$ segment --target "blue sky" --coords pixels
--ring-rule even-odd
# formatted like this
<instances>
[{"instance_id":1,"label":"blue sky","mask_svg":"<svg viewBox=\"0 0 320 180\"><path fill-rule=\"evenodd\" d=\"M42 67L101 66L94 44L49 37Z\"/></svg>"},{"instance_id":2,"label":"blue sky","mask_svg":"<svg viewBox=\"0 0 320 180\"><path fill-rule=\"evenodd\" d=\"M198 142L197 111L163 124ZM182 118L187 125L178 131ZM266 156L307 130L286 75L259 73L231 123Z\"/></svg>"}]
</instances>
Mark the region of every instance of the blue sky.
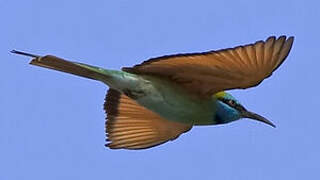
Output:
<instances>
[{"instance_id":1,"label":"blue sky","mask_svg":"<svg viewBox=\"0 0 320 180\"><path fill-rule=\"evenodd\" d=\"M0 0L1 39L0 48L0 64L2 68L0 72L0 180L31 179L124 179L203 179L253 180L286 179L316 179L319 175L320 148L319 139L319 73L320 60L319 49L319 2L315 1L284 0L254 1L245 0L216 2L210 0L188 1L149 1L145 0L91 1L62 0L48 1L32 0L28 1ZM102 107L107 87L101 83L28 65L28 58L9 54L12 49L22 50L42 55L51 54L77 61L112 69L133 65L149 58L169 54L188 52L198 52L231 47L282 34L295 37L293 48L287 60L273 75L258 87L246 90L235 90L230 92L249 109L265 116L277 125L276 129L247 119L221 126L196 127L176 140L151 149L139 151L111 150L104 147L104 113Z\"/></svg>"}]
</instances>

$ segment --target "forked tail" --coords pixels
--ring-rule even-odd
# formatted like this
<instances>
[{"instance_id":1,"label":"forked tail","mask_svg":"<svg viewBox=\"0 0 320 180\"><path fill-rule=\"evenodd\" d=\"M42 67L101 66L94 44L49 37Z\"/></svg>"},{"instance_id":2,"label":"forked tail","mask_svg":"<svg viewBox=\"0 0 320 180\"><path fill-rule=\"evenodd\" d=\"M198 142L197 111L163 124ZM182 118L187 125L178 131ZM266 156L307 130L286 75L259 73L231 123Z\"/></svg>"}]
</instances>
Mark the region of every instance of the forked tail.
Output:
<instances>
[{"instance_id":1,"label":"forked tail","mask_svg":"<svg viewBox=\"0 0 320 180\"><path fill-rule=\"evenodd\" d=\"M109 76L106 74L104 69L97 67L80 63L68 61L61 58L50 55L42 56L32 54L24 52L13 50L12 49L11 53L32 57L33 58L30 62L30 64L38 66L56 70L88 78L96 80L106 79L105 78Z\"/></svg>"}]
</instances>

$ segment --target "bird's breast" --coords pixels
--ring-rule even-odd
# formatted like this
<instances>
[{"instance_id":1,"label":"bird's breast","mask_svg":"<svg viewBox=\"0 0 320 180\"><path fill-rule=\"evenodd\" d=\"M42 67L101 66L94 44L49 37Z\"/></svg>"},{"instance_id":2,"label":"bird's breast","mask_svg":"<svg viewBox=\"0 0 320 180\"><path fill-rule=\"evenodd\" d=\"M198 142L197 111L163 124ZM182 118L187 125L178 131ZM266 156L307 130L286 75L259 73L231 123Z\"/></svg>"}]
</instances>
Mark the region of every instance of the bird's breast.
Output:
<instances>
[{"instance_id":1,"label":"bird's breast","mask_svg":"<svg viewBox=\"0 0 320 180\"><path fill-rule=\"evenodd\" d=\"M214 120L215 110L215 101L211 99L205 99L198 97L192 95L184 90L183 88L176 84L167 80L155 77L149 76L141 76L141 79L138 85L134 88L126 89L124 92L130 97L134 99L141 105L149 109L163 117L169 120L177 122L186 123L192 123L196 125L204 125L215 124Z\"/></svg>"}]
</instances>

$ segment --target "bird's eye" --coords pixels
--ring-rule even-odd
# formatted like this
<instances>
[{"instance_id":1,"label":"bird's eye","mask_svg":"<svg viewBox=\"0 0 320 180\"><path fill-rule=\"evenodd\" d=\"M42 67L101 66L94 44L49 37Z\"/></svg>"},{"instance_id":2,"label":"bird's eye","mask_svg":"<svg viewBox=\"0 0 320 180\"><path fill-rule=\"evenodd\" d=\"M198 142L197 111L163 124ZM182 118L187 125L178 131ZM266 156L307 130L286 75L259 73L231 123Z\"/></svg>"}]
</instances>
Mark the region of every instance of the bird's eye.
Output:
<instances>
[{"instance_id":1,"label":"bird's eye","mask_svg":"<svg viewBox=\"0 0 320 180\"><path fill-rule=\"evenodd\" d=\"M229 100L228 103L229 105L234 106L236 105L236 102L233 100Z\"/></svg>"}]
</instances>

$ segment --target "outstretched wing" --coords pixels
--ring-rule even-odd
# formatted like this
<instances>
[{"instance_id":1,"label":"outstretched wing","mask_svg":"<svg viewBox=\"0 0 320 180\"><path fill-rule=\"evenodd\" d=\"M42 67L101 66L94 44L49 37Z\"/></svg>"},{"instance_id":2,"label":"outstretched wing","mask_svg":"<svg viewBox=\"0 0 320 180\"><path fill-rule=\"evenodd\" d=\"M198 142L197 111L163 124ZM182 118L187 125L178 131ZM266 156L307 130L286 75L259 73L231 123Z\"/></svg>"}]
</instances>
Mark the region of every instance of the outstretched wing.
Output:
<instances>
[{"instance_id":1,"label":"outstretched wing","mask_svg":"<svg viewBox=\"0 0 320 180\"><path fill-rule=\"evenodd\" d=\"M140 105L136 102L125 95L113 89L109 89L106 97L106 101L104 105L104 108L107 114L106 128L106 132L108 144L106 146L112 149L141 149L150 148L175 139L185 132L190 130L192 128L192 124L188 124L169 121L161 117L157 114L147 109Z\"/></svg>"},{"instance_id":2,"label":"outstretched wing","mask_svg":"<svg viewBox=\"0 0 320 180\"><path fill-rule=\"evenodd\" d=\"M204 96L210 96L215 93L225 90L240 88L238 89L244 89L255 86L262 82L265 78L269 77L283 62L286 58L292 46L294 38L292 37L281 36L277 39L273 36L264 41L258 41L253 44L249 44L232 48L206 52L202 53L186 54L181 54L161 57L151 59L133 67L129 68L123 68L123 71L138 74L152 75L169 79L179 84L191 92Z\"/></svg>"}]
</instances>

